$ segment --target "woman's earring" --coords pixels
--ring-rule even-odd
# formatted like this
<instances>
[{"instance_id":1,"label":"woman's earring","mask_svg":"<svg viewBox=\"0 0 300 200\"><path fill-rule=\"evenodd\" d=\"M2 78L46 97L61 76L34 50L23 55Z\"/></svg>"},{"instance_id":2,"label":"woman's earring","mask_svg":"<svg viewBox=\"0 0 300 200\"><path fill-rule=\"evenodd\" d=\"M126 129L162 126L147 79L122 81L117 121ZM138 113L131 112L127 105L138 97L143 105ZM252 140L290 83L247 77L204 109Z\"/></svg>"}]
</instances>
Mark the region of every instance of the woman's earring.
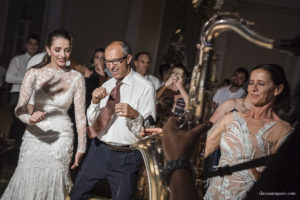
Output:
<instances>
[{"instance_id":1,"label":"woman's earring","mask_svg":"<svg viewBox=\"0 0 300 200\"><path fill-rule=\"evenodd\" d=\"M71 61L69 60L67 61L66 62L66 66L69 67L71 66Z\"/></svg>"}]
</instances>

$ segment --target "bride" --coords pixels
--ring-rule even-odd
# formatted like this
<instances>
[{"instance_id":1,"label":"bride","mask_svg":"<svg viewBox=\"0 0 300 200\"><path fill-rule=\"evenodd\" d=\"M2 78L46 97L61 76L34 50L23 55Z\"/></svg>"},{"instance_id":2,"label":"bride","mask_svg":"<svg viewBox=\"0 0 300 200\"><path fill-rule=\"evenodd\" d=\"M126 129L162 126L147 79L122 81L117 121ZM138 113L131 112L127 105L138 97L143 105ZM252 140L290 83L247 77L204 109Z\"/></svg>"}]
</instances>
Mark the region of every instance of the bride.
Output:
<instances>
[{"instance_id":1,"label":"bride","mask_svg":"<svg viewBox=\"0 0 300 200\"><path fill-rule=\"evenodd\" d=\"M20 97L15 112L16 116L27 125L20 151L18 165L1 199L4 200L31 200L35 199L42 200L64 200L72 187L72 183L69 174L69 168L72 154L73 144L73 126L66 112L73 101L75 106L76 125L78 133L78 148L75 157L75 161L71 168L74 169L79 163L86 149L86 126L85 103L85 85L83 76L77 71L69 69L66 65L71 53L71 39L69 33L64 30L56 30L49 34L46 46L47 53L41 63L28 70L24 78L20 93ZM31 97L34 99L34 110L32 115L28 114L26 107Z\"/></svg>"}]
</instances>

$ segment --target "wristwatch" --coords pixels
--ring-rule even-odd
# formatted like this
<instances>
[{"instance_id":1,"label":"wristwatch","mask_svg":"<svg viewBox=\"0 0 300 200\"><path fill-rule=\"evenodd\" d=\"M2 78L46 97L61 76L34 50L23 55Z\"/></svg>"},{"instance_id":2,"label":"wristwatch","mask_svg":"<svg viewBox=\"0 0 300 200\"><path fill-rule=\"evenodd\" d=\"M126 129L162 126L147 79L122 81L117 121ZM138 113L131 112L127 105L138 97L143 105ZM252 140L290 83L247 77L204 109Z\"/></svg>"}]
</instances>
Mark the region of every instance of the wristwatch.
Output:
<instances>
[{"instance_id":1,"label":"wristwatch","mask_svg":"<svg viewBox=\"0 0 300 200\"><path fill-rule=\"evenodd\" d=\"M179 160L175 160L167 161L166 165L163 169L163 181L168 187L169 185L171 176L173 172L177 169L186 169L193 173L192 167L189 161L184 159L177 159Z\"/></svg>"}]
</instances>

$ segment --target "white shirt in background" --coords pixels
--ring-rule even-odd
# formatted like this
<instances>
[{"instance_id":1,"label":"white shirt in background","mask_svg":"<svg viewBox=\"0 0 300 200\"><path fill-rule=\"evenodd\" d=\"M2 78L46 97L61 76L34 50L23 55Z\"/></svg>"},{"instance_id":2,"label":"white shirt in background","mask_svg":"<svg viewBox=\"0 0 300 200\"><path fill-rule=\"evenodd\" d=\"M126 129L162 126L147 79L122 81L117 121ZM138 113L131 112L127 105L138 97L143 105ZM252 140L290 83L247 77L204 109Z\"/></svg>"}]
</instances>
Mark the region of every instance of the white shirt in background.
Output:
<instances>
[{"instance_id":1,"label":"white shirt in background","mask_svg":"<svg viewBox=\"0 0 300 200\"><path fill-rule=\"evenodd\" d=\"M229 99L238 98L239 98L243 97L246 93L244 89L242 88L239 89L235 92L231 92L229 88L230 88L231 85L228 85L230 86L220 88L218 89L213 97L213 101L219 106L220 105L225 101Z\"/></svg>"},{"instance_id":2,"label":"white shirt in background","mask_svg":"<svg viewBox=\"0 0 300 200\"><path fill-rule=\"evenodd\" d=\"M156 90L161 87L162 84L161 84L160 80L156 77L152 75L148 74L150 75L146 75L145 78L149 80L153 85L155 90Z\"/></svg>"},{"instance_id":3,"label":"white shirt in background","mask_svg":"<svg viewBox=\"0 0 300 200\"><path fill-rule=\"evenodd\" d=\"M8 69L6 73L6 82L11 83L12 85L10 93L11 92L20 92L21 85L27 69L27 65L31 57L30 56L28 53L24 53L26 54L19 55L14 57L10 62Z\"/></svg>"}]
</instances>

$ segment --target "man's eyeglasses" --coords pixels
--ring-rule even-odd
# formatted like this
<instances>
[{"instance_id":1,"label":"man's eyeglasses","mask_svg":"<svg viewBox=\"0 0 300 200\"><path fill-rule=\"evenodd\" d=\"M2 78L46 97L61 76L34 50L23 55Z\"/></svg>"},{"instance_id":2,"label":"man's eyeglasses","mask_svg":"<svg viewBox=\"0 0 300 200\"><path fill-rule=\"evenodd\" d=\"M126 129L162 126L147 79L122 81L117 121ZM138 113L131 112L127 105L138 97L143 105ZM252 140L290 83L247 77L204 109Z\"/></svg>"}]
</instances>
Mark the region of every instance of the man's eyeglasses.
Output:
<instances>
[{"instance_id":1,"label":"man's eyeglasses","mask_svg":"<svg viewBox=\"0 0 300 200\"><path fill-rule=\"evenodd\" d=\"M107 66L117 65L117 66L121 65L122 62L126 59L128 55L126 55L123 57L112 60L104 60L104 62L106 65Z\"/></svg>"}]
</instances>

